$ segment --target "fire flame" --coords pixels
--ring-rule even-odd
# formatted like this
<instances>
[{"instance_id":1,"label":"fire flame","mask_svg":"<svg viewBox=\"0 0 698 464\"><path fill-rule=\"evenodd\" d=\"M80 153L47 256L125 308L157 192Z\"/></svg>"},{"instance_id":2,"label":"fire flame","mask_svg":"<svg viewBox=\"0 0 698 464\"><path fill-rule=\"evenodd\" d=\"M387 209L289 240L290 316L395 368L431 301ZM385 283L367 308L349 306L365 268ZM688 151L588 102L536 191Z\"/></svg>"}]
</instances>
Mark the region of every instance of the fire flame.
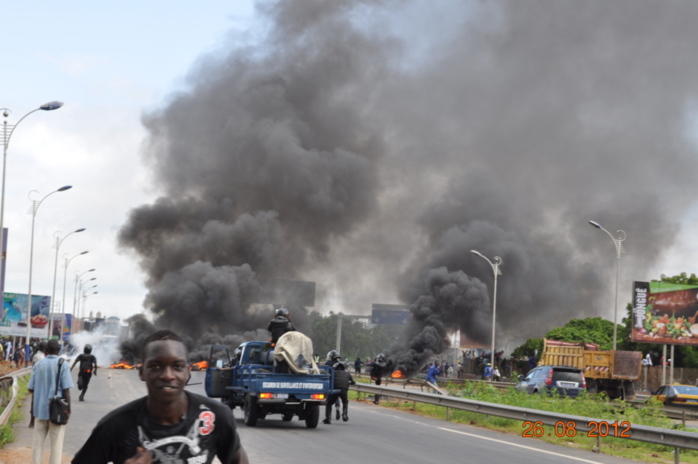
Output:
<instances>
[{"instance_id":1,"label":"fire flame","mask_svg":"<svg viewBox=\"0 0 698 464\"><path fill-rule=\"evenodd\" d=\"M208 369L209 365L207 361L205 360L204 360L197 363L195 363L191 364L190 368L195 371L204 370Z\"/></svg>"},{"instance_id":2,"label":"fire flame","mask_svg":"<svg viewBox=\"0 0 698 464\"><path fill-rule=\"evenodd\" d=\"M396 378L397 379L401 378L405 378L405 375L401 370L397 369L399 370L395 370L391 375L392 378Z\"/></svg>"},{"instance_id":3,"label":"fire flame","mask_svg":"<svg viewBox=\"0 0 698 464\"><path fill-rule=\"evenodd\" d=\"M126 363L122 362L117 364L112 364L110 367L110 369L134 369L135 367Z\"/></svg>"}]
</instances>

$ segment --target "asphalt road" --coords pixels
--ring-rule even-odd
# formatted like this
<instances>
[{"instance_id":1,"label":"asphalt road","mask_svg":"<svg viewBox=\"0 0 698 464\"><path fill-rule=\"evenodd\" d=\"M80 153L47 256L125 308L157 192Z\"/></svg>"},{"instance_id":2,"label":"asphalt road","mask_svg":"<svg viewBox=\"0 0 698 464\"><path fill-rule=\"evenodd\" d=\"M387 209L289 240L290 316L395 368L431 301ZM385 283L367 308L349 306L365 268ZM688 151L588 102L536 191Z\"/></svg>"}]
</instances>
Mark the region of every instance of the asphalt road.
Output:
<instances>
[{"instance_id":1,"label":"asphalt road","mask_svg":"<svg viewBox=\"0 0 698 464\"><path fill-rule=\"evenodd\" d=\"M321 423L315 430L307 429L303 421L282 422L279 415L269 416L268 420L259 421L257 427L248 427L244 425L240 408L233 411L242 441L252 463L307 464L311 462L332 462L336 464L346 464L358 462L375 463L467 462L472 463L515 462L519 464L599 463L618 464L638 463L604 455L547 444L536 440L418 416L369 404L351 402L348 422L334 421L330 426ZM144 383L140 381L136 371L100 369L98 377L93 377L84 402L77 402L78 391L73 389L73 411L66 433L64 455L71 456L81 447L96 422L109 411L146 393ZM32 430L26 427L28 417L16 426L16 441L11 447L30 447ZM193 372L191 383L203 382L204 372ZM202 384L187 387L195 393L205 394Z\"/></svg>"}]
</instances>

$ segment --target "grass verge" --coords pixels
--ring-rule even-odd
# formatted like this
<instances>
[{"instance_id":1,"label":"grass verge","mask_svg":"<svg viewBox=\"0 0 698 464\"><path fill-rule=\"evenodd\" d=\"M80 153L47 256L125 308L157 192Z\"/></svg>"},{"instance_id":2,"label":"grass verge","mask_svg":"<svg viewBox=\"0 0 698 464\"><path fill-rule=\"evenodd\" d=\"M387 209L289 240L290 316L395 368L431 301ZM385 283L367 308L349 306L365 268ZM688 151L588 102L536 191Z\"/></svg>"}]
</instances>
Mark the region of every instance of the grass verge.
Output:
<instances>
[{"instance_id":1,"label":"grass verge","mask_svg":"<svg viewBox=\"0 0 698 464\"><path fill-rule=\"evenodd\" d=\"M443 407L382 397L381 406L448 421L480 427L564 446L581 449L592 450L600 446L600 453L651 463L674 463L673 448L626 439L609 437L591 438L581 431L577 431L575 424L558 423L557 427L534 424ZM601 397L585 394L573 399L554 396L529 395L512 389L501 389L482 382L473 381L462 384L453 384L446 387L452 396L487 402L593 418L608 424L628 422L630 427L640 425L696 431L678 426L663 414L661 404L657 403L645 408L635 408L632 404L619 400L609 401ZM698 451L681 450L680 462L690 464L698 464ZM360 401L366 396L355 392L349 397ZM601 427L601 435L607 432L614 433L607 427ZM622 432L623 425L618 430Z\"/></svg>"},{"instance_id":2,"label":"grass verge","mask_svg":"<svg viewBox=\"0 0 698 464\"><path fill-rule=\"evenodd\" d=\"M26 376L22 376L16 379L19 385L18 397L7 424L1 427L0 428L0 448L4 447L5 445L14 441L13 425L22 420L22 415L21 408L24 401L28 394L27 386L30 377L27 374Z\"/></svg>"}]
</instances>

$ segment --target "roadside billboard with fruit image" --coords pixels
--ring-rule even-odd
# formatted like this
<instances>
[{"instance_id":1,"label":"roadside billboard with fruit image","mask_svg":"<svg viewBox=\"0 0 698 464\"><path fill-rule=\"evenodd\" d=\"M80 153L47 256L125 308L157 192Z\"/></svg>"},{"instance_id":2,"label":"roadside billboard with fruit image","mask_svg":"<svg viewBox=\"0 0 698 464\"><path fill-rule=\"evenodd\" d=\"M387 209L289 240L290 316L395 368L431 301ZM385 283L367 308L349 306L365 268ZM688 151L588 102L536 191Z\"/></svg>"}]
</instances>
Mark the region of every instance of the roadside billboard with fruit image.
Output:
<instances>
[{"instance_id":1,"label":"roadside billboard with fruit image","mask_svg":"<svg viewBox=\"0 0 698 464\"><path fill-rule=\"evenodd\" d=\"M47 338L50 307L50 296L32 295L32 302L30 311L29 312L28 298L28 294L12 293L4 293L4 297L3 308L4 312L2 321L0 321L0 335L5 336L26 336L27 326L28 322L30 325L30 333L31 337L42 338ZM27 314L29 314L29 321L27 321Z\"/></svg>"},{"instance_id":2,"label":"roadside billboard with fruit image","mask_svg":"<svg viewBox=\"0 0 698 464\"><path fill-rule=\"evenodd\" d=\"M640 342L666 344L698 345L698 285L682 285L659 282L634 282L633 295L633 316L631 338L632 342Z\"/></svg>"}]
</instances>

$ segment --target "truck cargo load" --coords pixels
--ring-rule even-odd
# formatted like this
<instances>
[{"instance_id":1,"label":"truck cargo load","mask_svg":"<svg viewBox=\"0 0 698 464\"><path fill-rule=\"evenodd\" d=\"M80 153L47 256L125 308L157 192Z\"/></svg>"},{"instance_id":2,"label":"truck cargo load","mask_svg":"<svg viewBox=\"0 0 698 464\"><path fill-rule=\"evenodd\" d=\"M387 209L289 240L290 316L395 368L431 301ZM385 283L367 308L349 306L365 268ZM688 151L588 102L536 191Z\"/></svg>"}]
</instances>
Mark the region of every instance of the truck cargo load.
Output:
<instances>
[{"instance_id":1,"label":"truck cargo load","mask_svg":"<svg viewBox=\"0 0 698 464\"><path fill-rule=\"evenodd\" d=\"M544 339L544 346L539 365L551 365L570 366L583 369L587 384L587 388L590 393L605 393L611 398L618 398L631 399L635 397L634 386L633 382L640 379L642 364L642 353L638 351L627 351L599 350L599 345L591 343L576 343Z\"/></svg>"}]
</instances>

